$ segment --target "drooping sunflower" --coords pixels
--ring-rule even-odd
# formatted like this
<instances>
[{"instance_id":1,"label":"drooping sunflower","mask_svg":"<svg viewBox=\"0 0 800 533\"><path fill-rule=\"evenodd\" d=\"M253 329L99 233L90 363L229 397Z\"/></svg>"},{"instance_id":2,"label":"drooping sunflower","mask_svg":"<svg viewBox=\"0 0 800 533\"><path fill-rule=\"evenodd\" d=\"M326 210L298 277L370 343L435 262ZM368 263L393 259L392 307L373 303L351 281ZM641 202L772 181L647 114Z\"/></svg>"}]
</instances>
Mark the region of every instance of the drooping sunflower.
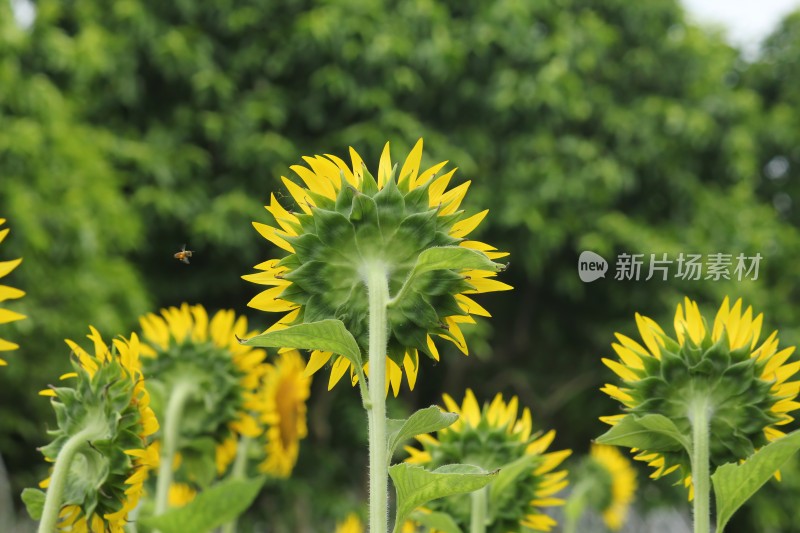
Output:
<instances>
[{"instance_id":1,"label":"drooping sunflower","mask_svg":"<svg viewBox=\"0 0 800 533\"><path fill-rule=\"evenodd\" d=\"M20 298L25 295L24 291L8 286L0 285L0 303L8 300ZM0 324L16 321L26 318L25 315L6 309L0 307ZM6 261L0 262L0 279L11 273L21 262L22 258ZM0 352L14 350L18 348L17 344L0 338ZM4 242L3 241L10 231L9 228L0 229L0 243ZM4 359L0 358L0 366L5 366L7 363ZM0 217L0 227L4 224L6 219Z\"/></svg>"},{"instance_id":2,"label":"drooping sunflower","mask_svg":"<svg viewBox=\"0 0 800 533\"><path fill-rule=\"evenodd\" d=\"M780 349L776 330L760 343L763 314L755 316L751 307L744 309L740 298L731 307L727 296L722 303L710 329L699 310L697 303L687 298L677 308L674 320L675 338L669 337L656 322L637 313L636 322L644 345L616 332L618 342L611 344L620 361L602 359L621 379L621 385L606 384L601 390L622 403L626 413L640 416L654 414L666 416L686 435L693 434L687 406L698 393L707 396L711 412L710 433L713 437L710 447L710 462L712 469L723 464L746 459L762 446L784 435L779 428L793 420L789 413L800 407L796 399L800 389L800 381L788 381L800 368L800 362L789 362L795 347ZM655 469L651 477L656 479L680 469L684 484L691 489L691 459L684 449L677 447L673 450L656 452L638 449L634 459L646 462ZM601 417L609 425L616 425L626 414Z\"/></svg>"},{"instance_id":3,"label":"drooping sunflower","mask_svg":"<svg viewBox=\"0 0 800 533\"><path fill-rule=\"evenodd\" d=\"M280 354L274 363L265 365L265 371L263 385L258 394L260 405L261 421L267 428L265 436L265 450L266 457L260 465L260 471L279 477L288 477L297 462L300 441L307 436L306 403L310 394L311 377L304 373L305 364L297 350L289 350Z\"/></svg>"},{"instance_id":4,"label":"drooping sunflower","mask_svg":"<svg viewBox=\"0 0 800 533\"><path fill-rule=\"evenodd\" d=\"M487 533L505 533L525 531L550 531L556 524L555 520L542 512L544 508L563 505L565 501L554 496L568 485L567 470L553 471L571 454L570 450L546 452L555 437L555 431L533 434L531 414L528 408L523 409L521 417L517 418L519 406L517 396L506 403L501 395L497 394L491 403L485 403L481 409L471 389L467 389L463 402L460 406L447 394L442 396L447 410L459 414L460 418L448 428L438 431L436 437L425 434L416 437L423 448L417 449L409 446L405 448L410 455L406 462L422 465L431 470L447 464L460 463L476 465L488 471L499 469L525 457L531 458L530 471L505 488L502 494L494 495L495 500L489 510ZM464 531L468 529L470 521L469 498L447 497L429 503L427 509L449 514Z\"/></svg>"},{"instance_id":5,"label":"drooping sunflower","mask_svg":"<svg viewBox=\"0 0 800 533\"><path fill-rule=\"evenodd\" d=\"M249 306L263 311L285 313L271 329L330 318L340 319L367 354L368 299L362 274L366 263L378 259L388 267L390 294L397 296L423 250L443 246L458 246L479 251L492 260L508 255L487 244L465 239L487 215L488 210L467 217L459 207L470 185L469 181L447 190L456 169L444 172L446 160L420 172L423 145L420 139L396 173L386 144L379 162L377 181L366 169L359 154L350 148L351 166L334 155L303 157L308 166L291 166L303 184L281 177L296 204L296 212L285 209L272 194L267 210L274 218L274 225L253 222L256 229L266 239L289 254L282 259L272 259L255 266L259 272L242 277L254 283L270 286L251 300ZM386 380L396 396L405 370L410 389L414 387L418 371L420 350L438 361L439 355L434 339L443 337L465 354L469 353L460 325L475 322L472 315L489 316L488 312L467 295L512 288L494 278L497 270L456 269L432 271L418 276L388 310L389 334ZM332 388L349 369L353 380L357 379L348 359L328 352L313 351L306 370L310 375L334 358L328 388Z\"/></svg>"},{"instance_id":6,"label":"drooping sunflower","mask_svg":"<svg viewBox=\"0 0 800 533\"><path fill-rule=\"evenodd\" d=\"M179 459L186 470L184 479L205 485L211 481L211 475L223 473L235 457L237 436L258 437L263 431L253 414L259 408L255 393L260 385L266 351L241 345L235 337L248 335L246 318L241 316L237 318L232 310L220 310L209 320L208 313L202 305L184 305L162 309L160 316L150 313L140 318L143 337L142 353L143 370L149 381L155 410L160 413L165 412L171 396L177 389L188 388L187 397L182 408L180 431ZM209 459L214 462L214 468L203 467ZM213 449L209 450L209 443L213 443Z\"/></svg>"},{"instance_id":7,"label":"drooping sunflower","mask_svg":"<svg viewBox=\"0 0 800 533\"><path fill-rule=\"evenodd\" d=\"M155 457L148 451L147 440L158 430L158 423L150 406L150 399L140 367L140 344L135 332L128 340L121 338L113 340L113 349L109 349L96 329L90 326L94 350L93 356L71 340L66 341L75 356L73 362L74 372L63 375L62 379L74 381L74 387L53 387L41 392L45 396L50 396L57 415L58 428L50 432L54 441L41 449L47 460L55 462L63 448L79 448L70 464L62 496L57 530L81 533L104 531L122 533L129 513L135 508L143 492L143 483ZM48 488L51 478L46 478L39 487Z\"/></svg>"}]
</instances>

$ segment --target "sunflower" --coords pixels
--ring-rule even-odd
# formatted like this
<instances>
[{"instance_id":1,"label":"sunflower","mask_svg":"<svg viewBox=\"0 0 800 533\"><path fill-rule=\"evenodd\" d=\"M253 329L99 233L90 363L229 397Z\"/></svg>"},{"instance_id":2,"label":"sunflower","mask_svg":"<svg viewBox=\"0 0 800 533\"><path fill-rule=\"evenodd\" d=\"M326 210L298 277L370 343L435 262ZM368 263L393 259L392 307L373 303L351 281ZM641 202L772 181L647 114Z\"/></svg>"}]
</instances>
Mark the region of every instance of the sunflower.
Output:
<instances>
[{"instance_id":1,"label":"sunflower","mask_svg":"<svg viewBox=\"0 0 800 533\"><path fill-rule=\"evenodd\" d=\"M129 513L135 508L143 491L143 483L153 465L153 454L148 452L147 439L158 430L158 423L149 405L150 400L141 371L139 338L133 333L129 340L122 338L113 340L113 350L109 349L96 329L91 326L89 338L94 343L94 356L70 340L66 341L75 356L73 362L74 372L63 375L62 379L75 380L75 387L53 387L40 393L51 398L57 414L58 429L49 432L56 438L41 450L46 459L57 464L53 475L39 484L43 488L49 488L57 472L66 472L66 477L52 483L63 490L62 494L47 494L47 498L60 498L57 530L75 532L104 531L122 533ZM74 454L66 469L59 470L60 453Z\"/></svg>"},{"instance_id":2,"label":"sunflower","mask_svg":"<svg viewBox=\"0 0 800 533\"><path fill-rule=\"evenodd\" d=\"M677 308L674 320L675 338L669 337L655 321L636 313L636 322L644 345L617 332L617 343L611 344L620 361L602 359L622 381L621 385L606 384L601 390L624 405L626 412L635 415L659 414L668 417L684 435L692 435L692 428L687 407L698 394L706 397L712 414L709 431L714 437L710 445L710 464L714 467L746 459L759 448L785 434L778 428L794 420L789 414L800 407L795 400L800 390L800 381L788 381L800 368L800 362L788 363L795 347L778 350L777 330L760 343L763 314L755 316L751 307L744 308L740 299L731 307L726 296L710 329L700 313L697 303L687 298ZM651 477L658 478L680 469L684 484L691 489L691 458L682 447L659 451L637 450L636 459L646 462L655 469ZM616 425L626 414L601 417L609 425Z\"/></svg>"},{"instance_id":3,"label":"sunflower","mask_svg":"<svg viewBox=\"0 0 800 533\"><path fill-rule=\"evenodd\" d=\"M497 270L438 270L409 279L420 252L434 247L459 246L481 252L491 260L508 255L487 244L466 238L485 218L488 210L467 217L459 207L470 185L469 181L447 190L456 169L444 172L445 161L419 172L423 146L420 139L401 166L398 177L386 143L378 166L377 181L365 168L360 155L350 148L351 166L334 155L303 157L308 166L295 165L291 168L303 184L281 177L299 212L287 211L272 194L267 210L275 220L273 225L254 222L255 229L266 239L289 254L282 259L270 259L254 267L260 271L242 278L269 287L251 300L248 305L262 311L285 313L271 329L332 318L342 320L366 354L368 350L368 300L363 278L364 266L377 260L388 270L390 294L403 296L388 309L389 334L386 380L396 396L405 370L409 387L414 388L418 371L420 351L436 360L440 359L435 337L452 342L464 354L469 353L460 325L474 322L473 315L489 317L489 313L468 295L512 288L494 278ZM332 388L349 369L352 381L358 380L348 360L341 356L317 350L312 352L306 371L313 374L333 359L328 388Z\"/></svg>"},{"instance_id":4,"label":"sunflower","mask_svg":"<svg viewBox=\"0 0 800 533\"><path fill-rule=\"evenodd\" d=\"M471 390L467 390L461 407L448 394L442 395L447 410L459 414L459 419L449 427L437 432L436 438L426 434L417 436L421 449L406 446L410 456L406 462L422 465L431 470L447 464L464 463L478 466L488 471L499 469L526 457L531 459L530 471L516 479L515 483L509 484L502 494L493 495L494 505L490 506L487 532L498 533L525 531L550 531L556 524L555 520L542 512L542 508L563 505L564 501L553 496L568 485L566 470L554 471L572 452L568 450L545 453L555 437L555 431L533 434L530 410L526 407L518 419L518 398L513 396L507 404L499 393L481 408ZM467 506L469 498L448 497L429 503L428 510L448 513L465 530L469 526L470 510Z\"/></svg>"},{"instance_id":5,"label":"sunflower","mask_svg":"<svg viewBox=\"0 0 800 533\"><path fill-rule=\"evenodd\" d=\"M199 481L203 486L209 481L207 472L223 473L235 457L235 444L238 434L257 438L263 431L251 413L257 406L254 394L260 382L265 351L244 346L236 341L236 335L242 336L248 334L246 317L241 316L237 318L232 310L219 310L210 320L204 306L183 304L179 307L164 308L159 315L151 313L140 318L143 337L143 369L150 382L157 412L165 412L170 394L183 385L191 389L184 404L180 427L181 435L179 452L183 463L189 470L208 459L208 438L214 442L213 457L214 469L199 469L206 472L204 479L192 479L198 473L189 473L188 480Z\"/></svg>"},{"instance_id":6,"label":"sunflower","mask_svg":"<svg viewBox=\"0 0 800 533\"><path fill-rule=\"evenodd\" d=\"M260 465L260 470L277 477L288 477L296 463L299 451L299 441L307 436L306 403L310 393L311 377L304 375L304 362L297 350L291 350L280 353L275 364L266 364L263 385L258 394L260 403L261 421L267 428L265 436L265 450L266 457Z\"/></svg>"},{"instance_id":7,"label":"sunflower","mask_svg":"<svg viewBox=\"0 0 800 533\"><path fill-rule=\"evenodd\" d=\"M606 525L611 531L619 531L626 521L629 509L634 499L637 486L636 473L628 459L618 451L617 447L598 444L592 444L589 455L585 457L577 469L576 476L578 480L567 504L569 510L575 496L580 499L579 505L588 504L601 514Z\"/></svg>"},{"instance_id":8,"label":"sunflower","mask_svg":"<svg viewBox=\"0 0 800 533\"><path fill-rule=\"evenodd\" d=\"M8 300L21 298L25 293L24 291L4 285L0 285L0 303ZM0 308L0 324L12 322L26 318L25 315L6 309ZM0 279L12 272L21 262L22 258L13 260L0 262ZM0 352L13 350L18 348L17 344L0 338ZM3 241L10 231L9 227L5 229L0 230L0 244ZM4 366L8 363L0 357L0 366ZM0 227L4 224L6 219L0 218Z\"/></svg>"}]
</instances>

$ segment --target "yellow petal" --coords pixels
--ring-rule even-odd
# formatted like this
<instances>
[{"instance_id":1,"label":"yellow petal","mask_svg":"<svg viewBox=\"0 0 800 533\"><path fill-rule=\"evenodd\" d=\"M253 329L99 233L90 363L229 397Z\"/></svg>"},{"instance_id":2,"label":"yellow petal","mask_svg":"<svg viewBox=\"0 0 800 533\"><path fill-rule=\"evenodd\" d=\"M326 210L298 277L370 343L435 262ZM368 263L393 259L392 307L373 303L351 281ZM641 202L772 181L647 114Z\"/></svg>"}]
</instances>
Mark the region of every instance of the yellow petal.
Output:
<instances>
[{"instance_id":1,"label":"yellow petal","mask_svg":"<svg viewBox=\"0 0 800 533\"><path fill-rule=\"evenodd\" d=\"M1 278L7 275L17 267L22 261L22 258L18 259L0 262L0 278Z\"/></svg>"},{"instance_id":2,"label":"yellow petal","mask_svg":"<svg viewBox=\"0 0 800 533\"><path fill-rule=\"evenodd\" d=\"M467 235L477 227L487 215L490 210L486 209L468 218L455 223L449 232L452 237L459 238L465 237Z\"/></svg>"},{"instance_id":3,"label":"yellow petal","mask_svg":"<svg viewBox=\"0 0 800 533\"><path fill-rule=\"evenodd\" d=\"M408 178L409 190L416 188L417 182L417 177L422 155L423 145L423 139L420 138L410 152L402 166L398 178L398 183L401 183Z\"/></svg>"},{"instance_id":4,"label":"yellow petal","mask_svg":"<svg viewBox=\"0 0 800 533\"><path fill-rule=\"evenodd\" d=\"M263 291L250 300L248 306L262 311L279 312L284 312L292 310L299 306L294 303L280 299L279 297L285 289L285 286L278 286Z\"/></svg>"},{"instance_id":5,"label":"yellow petal","mask_svg":"<svg viewBox=\"0 0 800 533\"><path fill-rule=\"evenodd\" d=\"M384 147L380 159L378 173L378 188L382 189L386 184L390 178L392 170L392 167L390 155L390 144L388 141Z\"/></svg>"},{"instance_id":6,"label":"yellow petal","mask_svg":"<svg viewBox=\"0 0 800 533\"><path fill-rule=\"evenodd\" d=\"M286 241L284 237L288 236L286 233L271 226L257 222L253 222L252 224L255 228L263 237L282 249L291 253L294 253L294 248Z\"/></svg>"}]
</instances>

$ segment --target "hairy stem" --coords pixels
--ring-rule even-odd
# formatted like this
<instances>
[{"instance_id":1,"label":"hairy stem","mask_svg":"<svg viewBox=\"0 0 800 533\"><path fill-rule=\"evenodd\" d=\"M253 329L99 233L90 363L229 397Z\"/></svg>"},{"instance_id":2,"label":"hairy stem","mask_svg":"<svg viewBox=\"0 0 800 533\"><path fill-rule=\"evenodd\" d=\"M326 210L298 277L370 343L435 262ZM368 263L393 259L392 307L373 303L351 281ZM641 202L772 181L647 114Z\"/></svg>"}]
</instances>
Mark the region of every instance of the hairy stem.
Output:
<instances>
[{"instance_id":1,"label":"hairy stem","mask_svg":"<svg viewBox=\"0 0 800 533\"><path fill-rule=\"evenodd\" d=\"M39 533L52 533L56 531L63 494L70 471L71 463L79 451L91 449L89 442L104 437L104 427L102 423L93 420L87 426L67 440L62 447L55 461L54 467L46 493L45 501L41 519L38 530ZM92 449L92 453L98 453Z\"/></svg>"},{"instance_id":2,"label":"hairy stem","mask_svg":"<svg viewBox=\"0 0 800 533\"><path fill-rule=\"evenodd\" d=\"M488 485L471 493L471 508L470 533L486 533L488 502Z\"/></svg>"},{"instance_id":3,"label":"hairy stem","mask_svg":"<svg viewBox=\"0 0 800 533\"><path fill-rule=\"evenodd\" d=\"M181 419L186 402L195 390L195 385L190 381L181 381L176 383L170 395L165 416L161 444L160 460L155 501L155 514L160 515L167 511L168 505L169 490L173 480L173 461L178 448Z\"/></svg>"},{"instance_id":4,"label":"hairy stem","mask_svg":"<svg viewBox=\"0 0 800 533\"><path fill-rule=\"evenodd\" d=\"M369 433L369 511L370 533L386 533L388 529L388 463L386 455L387 442L386 431L386 393L385 389L387 340L387 303L389 299L389 291L386 267L382 263L374 262L367 265L365 271L369 303L369 378L368 385L370 401L368 407Z\"/></svg>"},{"instance_id":5,"label":"hairy stem","mask_svg":"<svg viewBox=\"0 0 800 533\"><path fill-rule=\"evenodd\" d=\"M710 529L710 447L710 420L711 410L707 398L703 396L698 398L691 402L689 416L692 426L693 449L692 454L692 478L694 490L694 500L693 504L694 516L694 533L709 533Z\"/></svg>"}]
</instances>

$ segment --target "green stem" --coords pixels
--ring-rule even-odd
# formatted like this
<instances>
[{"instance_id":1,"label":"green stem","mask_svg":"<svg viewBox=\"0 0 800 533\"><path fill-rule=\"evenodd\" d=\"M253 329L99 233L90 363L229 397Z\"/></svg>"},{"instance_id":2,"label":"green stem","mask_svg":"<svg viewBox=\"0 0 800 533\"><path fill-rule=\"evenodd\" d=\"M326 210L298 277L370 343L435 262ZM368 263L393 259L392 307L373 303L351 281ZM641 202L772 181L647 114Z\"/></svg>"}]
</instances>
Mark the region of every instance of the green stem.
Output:
<instances>
[{"instance_id":1,"label":"green stem","mask_svg":"<svg viewBox=\"0 0 800 533\"><path fill-rule=\"evenodd\" d=\"M248 450L252 439L246 436L241 436L237 447L237 451L235 461L232 467L229 479L244 479L246 472L246 467L248 456ZM236 517L222 527L222 533L236 533L238 519Z\"/></svg>"},{"instance_id":2,"label":"green stem","mask_svg":"<svg viewBox=\"0 0 800 533\"><path fill-rule=\"evenodd\" d=\"M577 533L580 520L583 515L587 502L587 495L593 486L593 481L589 480L581 480L575 487L569 496L564 508L565 521L563 533Z\"/></svg>"},{"instance_id":3,"label":"green stem","mask_svg":"<svg viewBox=\"0 0 800 533\"><path fill-rule=\"evenodd\" d=\"M168 510L169 489L173 480L173 470L172 465L178 446L181 419L186 402L196 389L195 384L190 381L180 381L174 385L170 395L164 420L161 447L160 460L155 501L155 516L161 515Z\"/></svg>"},{"instance_id":4,"label":"green stem","mask_svg":"<svg viewBox=\"0 0 800 533\"><path fill-rule=\"evenodd\" d=\"M39 533L52 533L56 531L61 505L62 498L68 476L69 476L71 463L78 452L85 448L90 448L88 442L104 437L104 425L92 419L92 422L76 434L69 437L62 447L56 458L53 471L47 491L41 519L38 530Z\"/></svg>"},{"instance_id":5,"label":"green stem","mask_svg":"<svg viewBox=\"0 0 800 533\"><path fill-rule=\"evenodd\" d=\"M488 485L471 493L471 508L470 533L486 533L488 502Z\"/></svg>"},{"instance_id":6,"label":"green stem","mask_svg":"<svg viewBox=\"0 0 800 533\"><path fill-rule=\"evenodd\" d=\"M389 291L386 267L382 263L374 262L366 265L365 273L369 303L369 379L368 386L370 403L368 407L369 433L369 510L370 533L386 533L388 529L388 464L386 454L387 443L386 430L386 400L385 381L386 377L387 327L387 303L389 299Z\"/></svg>"},{"instance_id":7,"label":"green stem","mask_svg":"<svg viewBox=\"0 0 800 533\"><path fill-rule=\"evenodd\" d=\"M692 460L692 478L694 489L694 500L693 504L694 516L694 533L709 533L710 529L710 470L709 457L710 419L711 411L707 397L703 396L695 399L691 402L689 416L692 426L693 441Z\"/></svg>"}]
</instances>

